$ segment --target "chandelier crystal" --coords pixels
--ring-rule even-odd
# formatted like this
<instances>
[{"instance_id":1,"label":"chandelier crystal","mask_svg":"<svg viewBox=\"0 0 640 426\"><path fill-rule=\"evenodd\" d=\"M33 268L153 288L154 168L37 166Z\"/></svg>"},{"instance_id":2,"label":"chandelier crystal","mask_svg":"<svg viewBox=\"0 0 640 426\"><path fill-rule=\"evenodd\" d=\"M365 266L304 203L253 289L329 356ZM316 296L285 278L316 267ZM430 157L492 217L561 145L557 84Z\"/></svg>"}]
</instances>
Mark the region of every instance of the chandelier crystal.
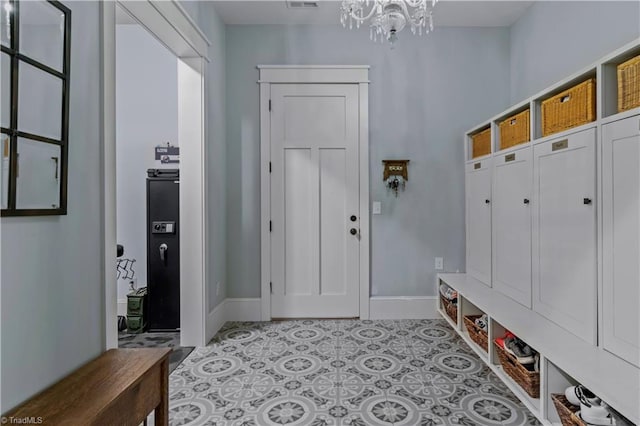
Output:
<instances>
[{"instance_id":1,"label":"chandelier crystal","mask_svg":"<svg viewBox=\"0 0 640 426\"><path fill-rule=\"evenodd\" d=\"M423 35L433 31L433 21L432 10L438 0L343 0L341 7L341 22L343 27L352 29L354 25L358 28L366 21L370 20L370 37L374 42L387 40L393 45L397 39L397 34L409 25L413 34Z\"/></svg>"}]
</instances>

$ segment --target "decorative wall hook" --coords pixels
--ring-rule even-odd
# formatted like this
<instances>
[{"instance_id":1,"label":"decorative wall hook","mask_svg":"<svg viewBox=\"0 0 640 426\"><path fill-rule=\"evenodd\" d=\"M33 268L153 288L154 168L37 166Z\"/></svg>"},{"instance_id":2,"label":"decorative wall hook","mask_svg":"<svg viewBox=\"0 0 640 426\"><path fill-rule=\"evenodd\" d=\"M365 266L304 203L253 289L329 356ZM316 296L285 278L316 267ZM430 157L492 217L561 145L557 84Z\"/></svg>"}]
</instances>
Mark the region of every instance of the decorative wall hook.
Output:
<instances>
[{"instance_id":1,"label":"decorative wall hook","mask_svg":"<svg viewBox=\"0 0 640 426\"><path fill-rule=\"evenodd\" d=\"M399 188L401 188L404 192L408 178L408 164L410 160L383 160L384 169L383 174L383 181L385 182L385 186L394 192L397 198Z\"/></svg>"}]
</instances>

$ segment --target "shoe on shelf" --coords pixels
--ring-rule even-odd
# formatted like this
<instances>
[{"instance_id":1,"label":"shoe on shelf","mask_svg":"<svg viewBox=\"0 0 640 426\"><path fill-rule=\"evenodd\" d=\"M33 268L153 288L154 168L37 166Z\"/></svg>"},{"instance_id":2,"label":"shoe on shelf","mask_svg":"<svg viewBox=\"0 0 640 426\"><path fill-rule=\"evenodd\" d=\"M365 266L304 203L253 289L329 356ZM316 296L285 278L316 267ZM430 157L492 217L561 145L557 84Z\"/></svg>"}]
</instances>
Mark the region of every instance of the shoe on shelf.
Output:
<instances>
[{"instance_id":1,"label":"shoe on shelf","mask_svg":"<svg viewBox=\"0 0 640 426\"><path fill-rule=\"evenodd\" d=\"M600 405L600 399L588 389L582 385L578 385L576 386L571 386L566 388L565 392L565 396L569 402L573 405L578 406L581 404L581 400L586 400L589 404L593 404Z\"/></svg>"},{"instance_id":2,"label":"shoe on shelf","mask_svg":"<svg viewBox=\"0 0 640 426\"><path fill-rule=\"evenodd\" d=\"M508 337L504 339L504 349L509 353L514 356L519 363L524 365L527 364L535 364L535 354L533 350L521 340L515 337Z\"/></svg>"},{"instance_id":3,"label":"shoe on shelf","mask_svg":"<svg viewBox=\"0 0 640 426\"><path fill-rule=\"evenodd\" d=\"M602 426L609 425L616 425L616 421L607 408L603 406L599 405L595 405L587 406L581 403L581 409L578 414L581 419L590 425Z\"/></svg>"},{"instance_id":4,"label":"shoe on shelf","mask_svg":"<svg viewBox=\"0 0 640 426\"><path fill-rule=\"evenodd\" d=\"M474 321L475 325L479 327L481 329L486 331L487 330L488 318L486 314L483 314L482 316L475 319Z\"/></svg>"}]
</instances>

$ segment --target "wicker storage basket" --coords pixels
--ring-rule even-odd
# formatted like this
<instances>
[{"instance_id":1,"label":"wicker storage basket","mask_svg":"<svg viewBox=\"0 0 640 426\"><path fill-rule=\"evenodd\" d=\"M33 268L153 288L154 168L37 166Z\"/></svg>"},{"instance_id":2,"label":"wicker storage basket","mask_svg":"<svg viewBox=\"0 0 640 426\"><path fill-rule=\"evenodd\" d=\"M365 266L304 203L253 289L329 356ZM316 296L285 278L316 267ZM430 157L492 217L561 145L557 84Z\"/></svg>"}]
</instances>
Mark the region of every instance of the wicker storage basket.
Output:
<instances>
[{"instance_id":1,"label":"wicker storage basket","mask_svg":"<svg viewBox=\"0 0 640 426\"><path fill-rule=\"evenodd\" d=\"M470 338L479 346L486 352L488 351L488 336L487 332L475 324L475 320L482 315L470 315L468 316L464 316L464 321Z\"/></svg>"},{"instance_id":2,"label":"wicker storage basket","mask_svg":"<svg viewBox=\"0 0 640 426\"><path fill-rule=\"evenodd\" d=\"M521 364L516 359L516 358L504 350L499 344L494 341L500 362L504 370L527 394L533 398L539 398L540 394L540 376L539 372L533 372L529 371Z\"/></svg>"},{"instance_id":3,"label":"wicker storage basket","mask_svg":"<svg viewBox=\"0 0 640 426\"><path fill-rule=\"evenodd\" d=\"M443 309L453 322L457 324L457 306L451 302L451 301L444 297L445 296L440 295L441 300L443 308Z\"/></svg>"},{"instance_id":4,"label":"wicker storage basket","mask_svg":"<svg viewBox=\"0 0 640 426\"><path fill-rule=\"evenodd\" d=\"M563 426L588 426L585 422L579 418L577 414L580 410L580 407L572 405L563 394L551 394L552 399Z\"/></svg>"},{"instance_id":5,"label":"wicker storage basket","mask_svg":"<svg viewBox=\"0 0 640 426\"><path fill-rule=\"evenodd\" d=\"M507 118L499 124L500 136L500 149L504 149L524 143L528 142L530 139L530 111L528 109L519 113Z\"/></svg>"},{"instance_id":6,"label":"wicker storage basket","mask_svg":"<svg viewBox=\"0 0 640 426\"><path fill-rule=\"evenodd\" d=\"M472 158L475 158L490 154L491 152L491 130L492 129L488 128L484 130L471 136L472 142Z\"/></svg>"},{"instance_id":7,"label":"wicker storage basket","mask_svg":"<svg viewBox=\"0 0 640 426\"><path fill-rule=\"evenodd\" d=\"M618 98L618 112L625 111L640 106L640 55L633 58L617 66Z\"/></svg>"},{"instance_id":8,"label":"wicker storage basket","mask_svg":"<svg viewBox=\"0 0 640 426\"><path fill-rule=\"evenodd\" d=\"M591 78L556 95L541 102L542 114L542 135L547 136L556 133L594 121L596 117L596 101L595 92L596 80Z\"/></svg>"}]
</instances>

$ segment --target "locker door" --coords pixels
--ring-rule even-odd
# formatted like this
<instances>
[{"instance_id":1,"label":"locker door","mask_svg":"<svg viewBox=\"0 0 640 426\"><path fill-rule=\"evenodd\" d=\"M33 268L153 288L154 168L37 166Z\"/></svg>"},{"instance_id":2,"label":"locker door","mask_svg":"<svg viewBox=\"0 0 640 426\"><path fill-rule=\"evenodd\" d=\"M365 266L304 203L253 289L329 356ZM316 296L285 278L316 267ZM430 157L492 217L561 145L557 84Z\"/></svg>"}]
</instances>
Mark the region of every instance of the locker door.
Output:
<instances>
[{"instance_id":1,"label":"locker door","mask_svg":"<svg viewBox=\"0 0 640 426\"><path fill-rule=\"evenodd\" d=\"M594 128L534 146L534 188L535 200L533 224L533 306L536 311L589 343L596 344L597 291L596 282L597 264L596 247L595 152L596 132Z\"/></svg>"},{"instance_id":2,"label":"locker door","mask_svg":"<svg viewBox=\"0 0 640 426\"><path fill-rule=\"evenodd\" d=\"M528 147L517 151L495 157L493 165L493 198L492 202L493 238L493 284L494 288L528 308L531 308L531 213L532 175L533 171L532 148Z\"/></svg>"},{"instance_id":3,"label":"locker door","mask_svg":"<svg viewBox=\"0 0 640 426\"><path fill-rule=\"evenodd\" d=\"M487 285L491 287L491 158L468 164L466 168L466 189L467 255L467 273Z\"/></svg>"},{"instance_id":4,"label":"locker door","mask_svg":"<svg viewBox=\"0 0 640 426\"><path fill-rule=\"evenodd\" d=\"M640 288L640 142L640 115L603 126L602 140L603 158L602 168L603 204L603 342L604 348L636 366L640 366Z\"/></svg>"}]
</instances>

